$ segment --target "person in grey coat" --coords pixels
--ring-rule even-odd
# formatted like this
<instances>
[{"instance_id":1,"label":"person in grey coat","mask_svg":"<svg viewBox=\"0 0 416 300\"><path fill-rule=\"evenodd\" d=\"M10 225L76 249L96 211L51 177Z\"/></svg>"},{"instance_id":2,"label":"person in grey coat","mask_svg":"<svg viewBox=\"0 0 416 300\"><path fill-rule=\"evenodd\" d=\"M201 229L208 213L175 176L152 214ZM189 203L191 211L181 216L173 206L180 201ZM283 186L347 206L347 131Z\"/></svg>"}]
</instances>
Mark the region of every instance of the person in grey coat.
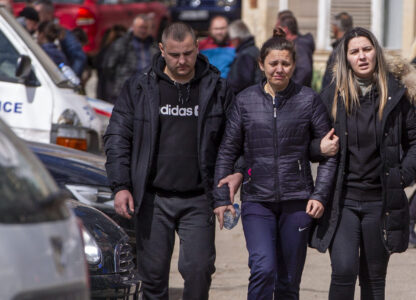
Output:
<instances>
[{"instance_id":1,"label":"person in grey coat","mask_svg":"<svg viewBox=\"0 0 416 300\"><path fill-rule=\"evenodd\" d=\"M353 28L353 20L351 15L346 12L341 12L335 16L332 25L331 29L332 33L332 36L335 40L332 45L333 50L330 55L327 61L325 72L323 76L321 87L322 90L330 84L333 77L332 70L334 62L335 62L336 48L344 35L347 32Z\"/></svg>"},{"instance_id":2,"label":"person in grey coat","mask_svg":"<svg viewBox=\"0 0 416 300\"><path fill-rule=\"evenodd\" d=\"M101 84L112 86L105 89L108 93L106 101L113 103L115 102L123 86L127 79L136 74L144 73L150 67L153 56L159 52L157 45L153 39L149 34L150 21L146 15L140 14L132 22L131 30L126 34L112 43L106 51L101 68L104 73L108 75L107 81Z\"/></svg>"},{"instance_id":3,"label":"person in grey coat","mask_svg":"<svg viewBox=\"0 0 416 300\"><path fill-rule=\"evenodd\" d=\"M236 95L237 94L246 88L252 85L260 82L263 76L258 63L260 51L255 44L254 36L250 32L246 24L241 20L236 20L229 25L228 32L231 43L236 50L236 55L231 65L227 78L227 80Z\"/></svg>"}]
</instances>

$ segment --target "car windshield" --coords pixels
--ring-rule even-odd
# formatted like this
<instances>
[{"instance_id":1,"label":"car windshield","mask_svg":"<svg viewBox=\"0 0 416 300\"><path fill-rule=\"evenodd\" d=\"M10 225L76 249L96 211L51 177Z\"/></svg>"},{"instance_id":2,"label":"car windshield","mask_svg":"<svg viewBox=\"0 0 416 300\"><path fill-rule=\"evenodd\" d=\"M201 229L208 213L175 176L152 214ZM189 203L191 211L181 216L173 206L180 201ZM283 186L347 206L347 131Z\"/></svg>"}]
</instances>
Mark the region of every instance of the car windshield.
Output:
<instances>
[{"instance_id":1,"label":"car windshield","mask_svg":"<svg viewBox=\"0 0 416 300\"><path fill-rule=\"evenodd\" d=\"M63 74L61 72L55 64L44 51L36 42L32 36L25 30L5 8L0 7L0 17L3 17L12 28L19 37L23 40L26 45L37 58L51 78L55 84L61 87L67 88L71 88L73 87Z\"/></svg>"},{"instance_id":2,"label":"car windshield","mask_svg":"<svg viewBox=\"0 0 416 300\"><path fill-rule=\"evenodd\" d=\"M56 201L56 195L59 195L59 189L53 180L42 165L19 138L14 135L4 122L0 120L0 222L9 223L22 223L58 220L67 217L67 213L64 205L61 205L61 201Z\"/></svg>"}]
</instances>

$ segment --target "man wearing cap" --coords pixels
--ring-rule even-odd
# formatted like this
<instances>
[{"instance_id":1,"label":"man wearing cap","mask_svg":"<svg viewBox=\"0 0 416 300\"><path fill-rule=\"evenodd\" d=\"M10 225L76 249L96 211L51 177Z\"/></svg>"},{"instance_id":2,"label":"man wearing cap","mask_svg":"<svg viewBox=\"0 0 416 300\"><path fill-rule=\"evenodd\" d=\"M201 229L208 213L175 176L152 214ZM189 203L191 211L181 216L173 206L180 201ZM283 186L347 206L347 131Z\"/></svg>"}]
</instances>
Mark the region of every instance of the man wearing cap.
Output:
<instances>
[{"instance_id":1,"label":"man wearing cap","mask_svg":"<svg viewBox=\"0 0 416 300\"><path fill-rule=\"evenodd\" d=\"M34 8L30 7L25 7L19 14L17 20L31 35L35 33L36 32L39 21L39 17L38 13Z\"/></svg>"}]
</instances>

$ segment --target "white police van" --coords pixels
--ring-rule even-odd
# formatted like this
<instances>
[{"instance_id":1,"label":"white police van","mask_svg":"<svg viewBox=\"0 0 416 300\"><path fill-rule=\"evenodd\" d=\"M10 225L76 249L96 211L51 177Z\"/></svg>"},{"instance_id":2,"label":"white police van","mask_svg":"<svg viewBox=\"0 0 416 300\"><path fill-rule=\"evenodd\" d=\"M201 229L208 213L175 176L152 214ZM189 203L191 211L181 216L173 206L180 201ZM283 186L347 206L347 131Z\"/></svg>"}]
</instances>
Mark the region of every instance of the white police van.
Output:
<instances>
[{"instance_id":1,"label":"white police van","mask_svg":"<svg viewBox=\"0 0 416 300\"><path fill-rule=\"evenodd\" d=\"M52 143L92 152L100 152L102 147L101 136L104 129L104 124L89 104L86 97L78 94L70 83L63 75L58 68L30 35L17 22L4 6L0 6L0 116L13 130L19 136L24 139L39 142Z\"/></svg>"}]
</instances>

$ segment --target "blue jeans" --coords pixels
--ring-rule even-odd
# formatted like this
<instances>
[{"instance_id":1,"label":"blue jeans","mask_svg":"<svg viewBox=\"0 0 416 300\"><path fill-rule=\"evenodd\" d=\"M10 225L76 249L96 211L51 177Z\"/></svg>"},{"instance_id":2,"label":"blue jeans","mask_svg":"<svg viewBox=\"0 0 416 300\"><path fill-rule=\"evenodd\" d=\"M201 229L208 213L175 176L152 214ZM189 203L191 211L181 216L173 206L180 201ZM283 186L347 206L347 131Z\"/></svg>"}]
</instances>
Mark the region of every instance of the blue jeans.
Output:
<instances>
[{"instance_id":1,"label":"blue jeans","mask_svg":"<svg viewBox=\"0 0 416 300\"><path fill-rule=\"evenodd\" d=\"M299 299L299 288L306 255L308 237L312 219L306 213L306 201L289 201L276 203L242 202L242 221L249 257L249 265L251 273L249 281L248 294L247 300L264 300L277 299Z\"/></svg>"}]
</instances>

